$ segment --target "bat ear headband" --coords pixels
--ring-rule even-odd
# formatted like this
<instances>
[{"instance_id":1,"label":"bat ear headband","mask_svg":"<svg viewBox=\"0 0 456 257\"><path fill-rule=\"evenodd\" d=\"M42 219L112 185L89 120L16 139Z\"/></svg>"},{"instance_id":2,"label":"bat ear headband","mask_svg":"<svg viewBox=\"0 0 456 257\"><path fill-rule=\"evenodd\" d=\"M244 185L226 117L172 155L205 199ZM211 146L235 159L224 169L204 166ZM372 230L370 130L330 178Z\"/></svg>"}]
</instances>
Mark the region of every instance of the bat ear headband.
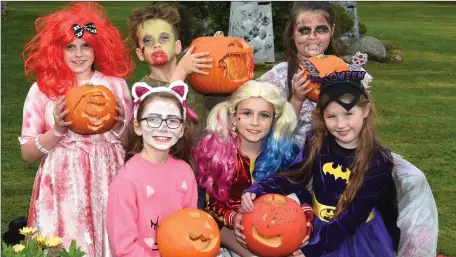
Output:
<instances>
[{"instance_id":1,"label":"bat ear headband","mask_svg":"<svg viewBox=\"0 0 456 257\"><path fill-rule=\"evenodd\" d=\"M137 121L138 118L137 115L139 104L143 100L149 95L153 93L163 92L167 92L175 96L180 102L183 106L183 113L184 119L189 119L191 118L198 119L198 115L192 110L188 106L186 102L186 98L188 93L188 86L184 82L179 80L172 83L167 87L166 86L158 87L151 87L144 82L139 82L134 84L132 88L132 92L134 107L134 117Z\"/></svg>"},{"instance_id":2,"label":"bat ear headband","mask_svg":"<svg viewBox=\"0 0 456 257\"><path fill-rule=\"evenodd\" d=\"M367 99L367 94L361 82L364 77L366 73L365 71L345 71L341 72L335 72L328 75L322 78L313 76L309 76L309 79L314 82L321 83L318 106L322 112L326 108L330 102L335 101L348 111L354 107L357 103L360 95L364 95ZM339 99L345 94L349 94L353 96L353 100L349 103L345 103Z\"/></svg>"}]
</instances>

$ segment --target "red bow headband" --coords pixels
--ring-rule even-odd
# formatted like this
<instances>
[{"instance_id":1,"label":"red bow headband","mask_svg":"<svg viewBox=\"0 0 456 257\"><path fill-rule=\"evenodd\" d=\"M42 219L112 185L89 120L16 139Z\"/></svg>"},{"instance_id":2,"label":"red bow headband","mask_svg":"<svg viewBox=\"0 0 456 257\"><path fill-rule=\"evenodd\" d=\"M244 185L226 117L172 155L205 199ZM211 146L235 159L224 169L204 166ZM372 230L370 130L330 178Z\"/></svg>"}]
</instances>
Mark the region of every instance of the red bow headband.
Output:
<instances>
[{"instance_id":1,"label":"red bow headband","mask_svg":"<svg viewBox=\"0 0 456 257\"><path fill-rule=\"evenodd\" d=\"M134 107L134 118L137 119L137 113L140 102L149 95L153 93L162 92L167 92L176 96L179 100L183 106L184 111L183 116L184 119L188 118L189 120L191 116L191 118L198 119L198 115L193 111L189 108L186 102L186 98L188 93L188 86L184 82L179 80L172 83L167 87L166 86L158 87L151 87L144 82L138 82L134 84L132 88L132 92Z\"/></svg>"}]
</instances>

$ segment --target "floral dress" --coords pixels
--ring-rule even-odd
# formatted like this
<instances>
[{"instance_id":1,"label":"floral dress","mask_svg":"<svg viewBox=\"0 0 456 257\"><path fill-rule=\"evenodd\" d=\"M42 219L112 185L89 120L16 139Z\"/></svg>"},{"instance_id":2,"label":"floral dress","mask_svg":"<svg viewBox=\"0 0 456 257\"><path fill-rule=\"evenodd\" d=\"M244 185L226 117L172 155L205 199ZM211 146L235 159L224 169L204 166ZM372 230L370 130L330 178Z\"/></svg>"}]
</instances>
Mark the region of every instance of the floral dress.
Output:
<instances>
[{"instance_id":1,"label":"floral dress","mask_svg":"<svg viewBox=\"0 0 456 257\"><path fill-rule=\"evenodd\" d=\"M87 135L81 135L68 130L67 135L63 137L53 149L42 159L35 177L28 219L28 226L38 227L41 234L45 236L54 235L62 237L64 241L63 246L67 248L74 238L78 246L90 256L111 256L107 236L105 224L105 209L107 201L108 189L110 183L124 163L125 151L119 139L110 131L101 134ZM22 130L19 140L21 145L46 132L54 126L53 110L56 102L46 96L38 87L35 82L30 89L24 104ZM96 70L91 79L86 81L82 81L78 84L89 83L106 86L122 101L125 112L125 119L128 124L132 116L132 102L130 92L124 79L106 76Z\"/></svg>"}]
</instances>

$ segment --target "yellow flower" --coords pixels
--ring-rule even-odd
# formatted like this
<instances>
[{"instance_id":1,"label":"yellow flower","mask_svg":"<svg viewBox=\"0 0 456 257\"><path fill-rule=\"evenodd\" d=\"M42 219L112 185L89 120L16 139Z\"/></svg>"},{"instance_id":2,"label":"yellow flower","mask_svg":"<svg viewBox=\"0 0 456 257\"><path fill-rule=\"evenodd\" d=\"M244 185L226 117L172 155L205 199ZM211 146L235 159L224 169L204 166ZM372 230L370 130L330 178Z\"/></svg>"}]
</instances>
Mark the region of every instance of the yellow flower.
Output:
<instances>
[{"instance_id":1,"label":"yellow flower","mask_svg":"<svg viewBox=\"0 0 456 257\"><path fill-rule=\"evenodd\" d=\"M34 238L35 242L41 246L45 246L46 240L46 238L41 235L38 235L38 236Z\"/></svg>"},{"instance_id":2,"label":"yellow flower","mask_svg":"<svg viewBox=\"0 0 456 257\"><path fill-rule=\"evenodd\" d=\"M13 246L13 248L14 252L18 253L24 250L25 249L25 245L19 244L17 244Z\"/></svg>"},{"instance_id":3,"label":"yellow flower","mask_svg":"<svg viewBox=\"0 0 456 257\"><path fill-rule=\"evenodd\" d=\"M20 234L24 235L26 237L30 237L35 234L38 230L38 228L34 227L24 227L21 229L19 229Z\"/></svg>"},{"instance_id":4,"label":"yellow flower","mask_svg":"<svg viewBox=\"0 0 456 257\"><path fill-rule=\"evenodd\" d=\"M63 243L63 239L57 236L51 236L53 235L49 236L46 240L45 245L50 248L55 247L56 247L62 243Z\"/></svg>"}]
</instances>

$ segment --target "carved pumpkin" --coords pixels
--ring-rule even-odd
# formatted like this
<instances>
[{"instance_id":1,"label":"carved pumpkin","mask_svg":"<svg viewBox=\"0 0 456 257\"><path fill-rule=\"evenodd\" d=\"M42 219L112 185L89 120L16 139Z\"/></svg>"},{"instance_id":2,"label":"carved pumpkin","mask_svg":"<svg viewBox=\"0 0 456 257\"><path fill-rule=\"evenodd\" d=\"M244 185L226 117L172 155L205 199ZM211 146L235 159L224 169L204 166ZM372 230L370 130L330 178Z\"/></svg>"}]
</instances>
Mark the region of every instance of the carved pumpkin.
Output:
<instances>
[{"instance_id":1,"label":"carved pumpkin","mask_svg":"<svg viewBox=\"0 0 456 257\"><path fill-rule=\"evenodd\" d=\"M198 209L192 208L186 208L167 216L160 224L157 233L157 242L160 253L162 257L214 257L218 254L220 246L220 232L218 226L213 218L207 213Z\"/></svg>"},{"instance_id":2,"label":"carved pumpkin","mask_svg":"<svg viewBox=\"0 0 456 257\"><path fill-rule=\"evenodd\" d=\"M114 125L117 112L115 108L116 104L116 100L114 94L106 86L87 84L85 85L72 87L67 91L66 96L67 106L65 107L71 111L64 117L64 121L74 121L69 127L69 129L78 134L92 134L103 133L111 130Z\"/></svg>"},{"instance_id":3,"label":"carved pumpkin","mask_svg":"<svg viewBox=\"0 0 456 257\"><path fill-rule=\"evenodd\" d=\"M349 70L348 66L343 60L336 56L332 55L320 55L318 56L311 57L307 59L311 64L304 67L301 65L298 66L299 70L306 69L302 76L307 77L308 75L312 75L322 77L331 74L329 73L345 71ZM312 90L307 94L307 98L314 102L318 102L320 90L320 83L311 82L309 86Z\"/></svg>"},{"instance_id":4,"label":"carved pumpkin","mask_svg":"<svg viewBox=\"0 0 456 257\"><path fill-rule=\"evenodd\" d=\"M223 33L219 33L212 37L201 37L194 40L190 47L195 46L193 53L208 52L210 55L204 58L213 58L213 69L202 69L210 73L207 75L203 75L196 73L192 73L187 77L192 87L201 94L210 94L231 93L248 80L252 80L254 76L253 72L254 68L253 49L247 42L240 38L232 37L224 37Z\"/></svg>"},{"instance_id":5,"label":"carved pumpkin","mask_svg":"<svg viewBox=\"0 0 456 257\"><path fill-rule=\"evenodd\" d=\"M300 206L293 200L285 196L274 194L266 194L254 200L254 209L252 212L243 214L242 223L244 230L245 239L248 249L257 256L268 257L278 257L290 255L300 247L307 231L306 222L306 218Z\"/></svg>"}]
</instances>

